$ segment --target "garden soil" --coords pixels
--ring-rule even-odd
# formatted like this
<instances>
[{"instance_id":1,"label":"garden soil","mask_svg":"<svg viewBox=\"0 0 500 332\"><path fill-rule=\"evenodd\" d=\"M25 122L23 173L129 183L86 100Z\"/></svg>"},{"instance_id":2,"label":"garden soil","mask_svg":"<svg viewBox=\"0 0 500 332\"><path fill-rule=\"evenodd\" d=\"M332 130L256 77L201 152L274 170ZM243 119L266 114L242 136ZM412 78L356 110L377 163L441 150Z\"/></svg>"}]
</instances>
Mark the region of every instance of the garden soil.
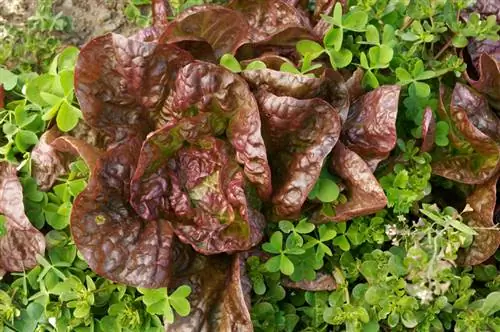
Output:
<instances>
[{"instance_id":1,"label":"garden soil","mask_svg":"<svg viewBox=\"0 0 500 332\"><path fill-rule=\"evenodd\" d=\"M80 46L94 37L110 32L116 32L126 35L130 35L139 29L135 26L127 22L123 14L124 9L128 1L126 0L55 0L53 6L54 14L61 12L63 15L71 17L73 24L73 28L71 32L60 36L64 44ZM33 15L35 11L37 0L0 0L0 25L8 23L18 26L22 26L26 22L27 18Z\"/></svg>"}]
</instances>

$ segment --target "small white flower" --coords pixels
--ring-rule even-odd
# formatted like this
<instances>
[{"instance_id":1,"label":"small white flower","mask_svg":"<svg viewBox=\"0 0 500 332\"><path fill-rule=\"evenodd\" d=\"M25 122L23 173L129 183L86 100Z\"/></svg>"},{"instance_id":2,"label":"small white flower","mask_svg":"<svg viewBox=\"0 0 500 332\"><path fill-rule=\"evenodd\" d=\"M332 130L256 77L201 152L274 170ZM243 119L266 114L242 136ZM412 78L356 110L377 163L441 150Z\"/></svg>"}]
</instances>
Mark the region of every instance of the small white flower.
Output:
<instances>
[{"instance_id":1,"label":"small white flower","mask_svg":"<svg viewBox=\"0 0 500 332\"><path fill-rule=\"evenodd\" d=\"M398 230L396 226L397 225L391 224L393 225L386 225L385 228L385 232L389 238L393 238L394 237L398 234Z\"/></svg>"},{"instance_id":2,"label":"small white flower","mask_svg":"<svg viewBox=\"0 0 500 332\"><path fill-rule=\"evenodd\" d=\"M422 304L427 304L431 302L433 298L433 294L430 290L426 289L421 289L416 293L416 297L418 297L421 301Z\"/></svg>"},{"instance_id":3,"label":"small white flower","mask_svg":"<svg viewBox=\"0 0 500 332\"><path fill-rule=\"evenodd\" d=\"M425 221L424 219L420 217L418 220L418 222L414 225L417 227L421 227L425 226Z\"/></svg>"},{"instance_id":4,"label":"small white flower","mask_svg":"<svg viewBox=\"0 0 500 332\"><path fill-rule=\"evenodd\" d=\"M405 215L398 215L397 217L398 221L403 222L407 221L406 220L406 217L403 216Z\"/></svg>"}]
</instances>

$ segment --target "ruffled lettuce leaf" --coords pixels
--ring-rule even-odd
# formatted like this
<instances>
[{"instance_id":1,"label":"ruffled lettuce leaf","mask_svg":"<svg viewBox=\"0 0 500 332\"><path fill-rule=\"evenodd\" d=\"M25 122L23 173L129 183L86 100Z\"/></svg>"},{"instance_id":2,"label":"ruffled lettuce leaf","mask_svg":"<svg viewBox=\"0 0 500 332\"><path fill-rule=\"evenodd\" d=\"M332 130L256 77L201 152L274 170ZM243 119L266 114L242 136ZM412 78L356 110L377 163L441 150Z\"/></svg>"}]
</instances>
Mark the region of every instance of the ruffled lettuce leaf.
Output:
<instances>
[{"instance_id":1,"label":"ruffled lettuce leaf","mask_svg":"<svg viewBox=\"0 0 500 332\"><path fill-rule=\"evenodd\" d=\"M153 128L158 115L157 110L168 94L177 72L180 68L191 61L192 57L186 52L174 46L161 44L144 42L114 34L108 34L97 38L86 44L80 52L75 69L75 92L81 107L84 118L87 124L106 133L114 141L118 141L139 132L145 135Z\"/></svg>"},{"instance_id":2,"label":"ruffled lettuce leaf","mask_svg":"<svg viewBox=\"0 0 500 332\"><path fill-rule=\"evenodd\" d=\"M255 94L259 104L263 126L263 131L269 155L270 164L273 171L273 215L278 218L297 217L300 213L301 208L320 175L325 159L335 145L340 135L341 121L337 111L327 102L318 98L301 100L291 97L278 96L264 90L261 90Z\"/></svg>"},{"instance_id":3,"label":"ruffled lettuce leaf","mask_svg":"<svg viewBox=\"0 0 500 332\"><path fill-rule=\"evenodd\" d=\"M421 152L428 152L432 150L434 146L435 137L436 133L436 123L434 115L432 110L430 107L426 107L424 111L421 126L421 137L422 141L420 149Z\"/></svg>"},{"instance_id":4,"label":"ruffled lettuce leaf","mask_svg":"<svg viewBox=\"0 0 500 332\"><path fill-rule=\"evenodd\" d=\"M129 204L128 200L130 189L130 178L138 158L137 148L141 143L140 138L132 138L110 149L100 157L92 173L87 187L74 201L71 218L71 229L75 244L89 265L95 272L108 279L129 285L145 287L167 287L170 278L175 252L172 248L175 244L174 233L170 224L165 220L159 219L147 222L141 219Z\"/></svg>"},{"instance_id":5,"label":"ruffled lettuce leaf","mask_svg":"<svg viewBox=\"0 0 500 332\"><path fill-rule=\"evenodd\" d=\"M498 110L500 110L500 46L498 46L500 42L496 42L496 46L495 53L479 53L478 58L477 70L479 77L477 80L465 75L470 85L480 92L487 95L493 106Z\"/></svg>"},{"instance_id":6,"label":"ruffled lettuce leaf","mask_svg":"<svg viewBox=\"0 0 500 332\"><path fill-rule=\"evenodd\" d=\"M254 331L250 315L250 300L251 284L246 274L244 262L241 255L235 255L231 257L223 255L217 256L198 256L189 269L184 273L176 276L174 286L183 285L189 285L192 290L189 300L192 308L190 314L186 317L177 317L173 323L165 325L165 332L212 331L232 331L249 332Z\"/></svg>"},{"instance_id":7,"label":"ruffled lettuce leaf","mask_svg":"<svg viewBox=\"0 0 500 332\"><path fill-rule=\"evenodd\" d=\"M494 216L495 208L497 197L497 183L499 176L498 174L483 184L477 186L470 196L466 199L472 211L464 212L462 216L470 227L474 227L477 233L470 247L464 250L460 253L459 260L461 264L466 266L477 265L482 263L495 254L500 245L500 231L493 229L495 227Z\"/></svg>"},{"instance_id":8,"label":"ruffled lettuce leaf","mask_svg":"<svg viewBox=\"0 0 500 332\"><path fill-rule=\"evenodd\" d=\"M31 154L32 166L32 177L35 179L40 190L45 191L49 190L53 186L57 179L67 171L68 161L63 154L57 151L51 144L55 139L61 135L61 134L55 127L45 132L40 138L38 142L33 149Z\"/></svg>"},{"instance_id":9,"label":"ruffled lettuce leaf","mask_svg":"<svg viewBox=\"0 0 500 332\"><path fill-rule=\"evenodd\" d=\"M32 166L32 175L38 185L40 190L45 191L49 190L55 183L59 177L67 172L70 161L76 156L81 156L91 171L95 166L101 150L93 145L72 136L59 136L62 134L54 127L44 133L33 149L31 154Z\"/></svg>"},{"instance_id":10,"label":"ruffled lettuce leaf","mask_svg":"<svg viewBox=\"0 0 500 332\"><path fill-rule=\"evenodd\" d=\"M167 26L160 40L161 43L176 44L190 51L193 46L199 47L196 42L202 42L208 44L217 59L227 53L236 54L237 49L242 45L248 41L249 27L244 16L240 13L225 7L214 5L203 5L189 8L178 16Z\"/></svg>"},{"instance_id":11,"label":"ruffled lettuce leaf","mask_svg":"<svg viewBox=\"0 0 500 332\"><path fill-rule=\"evenodd\" d=\"M450 126L449 138L452 144L452 155L444 154L436 155L432 164L433 173L452 180L468 184L478 184L486 181L495 175L500 166L500 120L491 110L485 97L465 85L457 83L454 89L449 102L449 110L444 106L448 104L449 97L445 89L441 86L441 100L439 110L439 115L442 120L448 122Z\"/></svg>"},{"instance_id":12,"label":"ruffled lettuce leaf","mask_svg":"<svg viewBox=\"0 0 500 332\"><path fill-rule=\"evenodd\" d=\"M207 114L201 114L195 118L182 119L179 123L164 128L149 136L142 148L138 165L132 180L132 188L131 203L144 219L151 220L161 217L170 221L177 235L182 242L189 244L198 252L209 254L249 249L260 241L264 224L263 216L250 206L247 198L248 186L243 171L235 159L234 149L228 143L210 136L212 130L210 120Z\"/></svg>"},{"instance_id":13,"label":"ruffled lettuce leaf","mask_svg":"<svg viewBox=\"0 0 500 332\"><path fill-rule=\"evenodd\" d=\"M178 74L172 104L172 108L182 116L187 117L192 113L209 113L211 120L216 127L213 131L218 135L224 133L236 152L236 161L244 167L244 172L249 181L256 186L259 196L264 200L268 199L271 193L271 174L267 160L266 149L261 132L261 122L257 103L247 84L241 77L221 67L208 63L196 61L184 67Z\"/></svg>"},{"instance_id":14,"label":"ruffled lettuce leaf","mask_svg":"<svg viewBox=\"0 0 500 332\"><path fill-rule=\"evenodd\" d=\"M249 25L249 40L253 43L280 45L290 45L294 46L297 41L303 39L311 38L311 27L308 17L301 11L294 7L294 5L281 0L257 0L253 1L239 0L233 0L228 7L243 14Z\"/></svg>"},{"instance_id":15,"label":"ruffled lettuce leaf","mask_svg":"<svg viewBox=\"0 0 500 332\"><path fill-rule=\"evenodd\" d=\"M357 154L345 146L342 142L338 142L332 152L330 166L331 172L339 177L343 182L346 188L347 202L337 204L332 207L334 213L332 214L323 208L316 212L312 219L316 223L323 223L333 221L338 222L350 220L356 217L370 214L378 211L384 208L387 204L387 199L381 186L373 174L367 163Z\"/></svg>"},{"instance_id":16,"label":"ruffled lettuce leaf","mask_svg":"<svg viewBox=\"0 0 500 332\"><path fill-rule=\"evenodd\" d=\"M284 287L288 288L295 289L303 290L312 292L321 291L331 291L335 290L337 286L335 280L332 275L321 272L318 272L314 280L310 281L305 279L300 281L294 282L287 278L282 281Z\"/></svg>"},{"instance_id":17,"label":"ruffled lettuce leaf","mask_svg":"<svg viewBox=\"0 0 500 332\"><path fill-rule=\"evenodd\" d=\"M330 103L340 115L343 122L346 120L350 104L348 87L342 76L338 72L328 69L323 71L320 77L313 77L304 75L285 72L279 70L281 64L285 62L282 57L277 57L266 56L254 59L251 61L261 61L265 63L268 68L262 69L244 70L241 74L247 81L254 90L264 89L278 96L287 96L299 99L321 98Z\"/></svg>"},{"instance_id":18,"label":"ruffled lettuce leaf","mask_svg":"<svg viewBox=\"0 0 500 332\"><path fill-rule=\"evenodd\" d=\"M0 233L0 270L14 272L24 271L32 268L37 265L36 255L43 255L45 250L45 239L42 233L32 226L24 212L23 195L22 185L17 177L17 171L15 166L4 161L0 163L0 226L2 230Z\"/></svg>"},{"instance_id":19,"label":"ruffled lettuce leaf","mask_svg":"<svg viewBox=\"0 0 500 332\"><path fill-rule=\"evenodd\" d=\"M396 143L396 121L398 106L400 87L395 85L387 85L378 88L365 94L356 101L350 108L346 122L342 129L342 134L341 138L346 147L355 152L365 160L373 171L379 162L387 158L394 147Z\"/></svg>"}]
</instances>

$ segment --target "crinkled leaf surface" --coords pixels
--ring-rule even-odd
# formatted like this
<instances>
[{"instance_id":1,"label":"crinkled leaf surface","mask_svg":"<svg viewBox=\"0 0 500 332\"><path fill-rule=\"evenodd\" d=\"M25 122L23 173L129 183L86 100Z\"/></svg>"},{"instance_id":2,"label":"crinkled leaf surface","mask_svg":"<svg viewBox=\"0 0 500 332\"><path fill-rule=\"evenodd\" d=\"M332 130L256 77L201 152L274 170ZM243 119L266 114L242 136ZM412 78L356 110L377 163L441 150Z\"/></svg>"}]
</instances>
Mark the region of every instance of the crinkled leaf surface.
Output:
<instances>
[{"instance_id":1,"label":"crinkled leaf surface","mask_svg":"<svg viewBox=\"0 0 500 332\"><path fill-rule=\"evenodd\" d=\"M208 43L211 47L217 59L227 53L235 54L237 49L248 40L249 27L244 16L240 13L225 7L213 5L203 5L189 8L178 16L166 28L161 38L161 43L176 43L190 41L200 41Z\"/></svg>"},{"instance_id":2,"label":"crinkled leaf surface","mask_svg":"<svg viewBox=\"0 0 500 332\"><path fill-rule=\"evenodd\" d=\"M307 280L303 280L296 282L294 282L288 279L283 280L283 285L288 288L296 289L315 292L316 291L332 291L336 289L336 283L332 275L323 273L324 272L319 272L314 280L311 281Z\"/></svg>"},{"instance_id":3,"label":"crinkled leaf surface","mask_svg":"<svg viewBox=\"0 0 500 332\"><path fill-rule=\"evenodd\" d=\"M311 28L309 20L305 14L290 4L285 1L277 0L257 0L253 1L239 0L233 0L228 7L242 13L249 25L249 40L253 43L266 43L276 45L281 45L292 44L301 39L306 39L311 36Z\"/></svg>"},{"instance_id":4,"label":"crinkled leaf surface","mask_svg":"<svg viewBox=\"0 0 500 332\"><path fill-rule=\"evenodd\" d=\"M485 17L491 15L496 15L497 21L498 22L500 22L500 4L498 1L494 0L478 0L475 4L473 9Z\"/></svg>"},{"instance_id":5,"label":"crinkled leaf surface","mask_svg":"<svg viewBox=\"0 0 500 332\"><path fill-rule=\"evenodd\" d=\"M484 96L464 85L457 83L452 93L449 111L444 106L447 102L445 89L441 88L441 99L440 117L444 120L450 122L450 140L458 151L449 156L435 156L441 158L432 163L433 173L455 181L470 184L482 183L495 175L500 166L500 120L491 110Z\"/></svg>"},{"instance_id":6,"label":"crinkled leaf surface","mask_svg":"<svg viewBox=\"0 0 500 332\"><path fill-rule=\"evenodd\" d=\"M340 134L341 120L335 109L328 103L319 98L302 100L289 97L277 96L261 89L256 95L260 108L263 125L263 131L269 154L273 158L269 158L273 172L273 214L279 217L297 217L303 204L318 178L325 159L336 143Z\"/></svg>"},{"instance_id":7,"label":"crinkled leaf surface","mask_svg":"<svg viewBox=\"0 0 500 332\"><path fill-rule=\"evenodd\" d=\"M420 149L421 152L428 152L432 150L434 146L436 126L436 122L431 108L427 106L424 112L421 127L422 127L421 132L422 143Z\"/></svg>"},{"instance_id":8,"label":"crinkled leaf surface","mask_svg":"<svg viewBox=\"0 0 500 332\"><path fill-rule=\"evenodd\" d=\"M33 149L31 154L32 164L32 176L36 181L41 191L45 191L49 190L60 176L66 172L69 160L61 153L56 150L50 143L62 134L55 128L52 128L47 131L41 136L39 141Z\"/></svg>"},{"instance_id":9,"label":"crinkled leaf surface","mask_svg":"<svg viewBox=\"0 0 500 332\"><path fill-rule=\"evenodd\" d=\"M319 211L313 216L313 220L319 223L331 221L336 221L336 222L349 220L359 216L367 215L383 209L387 203L387 199L383 190L367 163L358 155L353 151L348 148L342 143L338 142L332 152L330 165L332 172L341 178L347 189L347 202L338 204L334 206L335 215L328 216Z\"/></svg>"},{"instance_id":10,"label":"crinkled leaf surface","mask_svg":"<svg viewBox=\"0 0 500 332\"><path fill-rule=\"evenodd\" d=\"M362 85L362 80L364 76L364 72L361 68L357 68L349 77L346 81L346 85L349 97L349 102L353 103L361 96L365 93L365 91Z\"/></svg>"},{"instance_id":11,"label":"crinkled leaf surface","mask_svg":"<svg viewBox=\"0 0 500 332\"><path fill-rule=\"evenodd\" d=\"M467 198L467 202L474 211L463 213L464 221L471 227L477 227L476 232L479 234L474 237L472 245L468 248L462 251L459 260L462 265L468 266L481 264L489 258L494 255L500 245L500 231L498 229L480 229L483 228L495 228L494 215L496 200L497 183L499 174L484 183L477 186L471 195Z\"/></svg>"},{"instance_id":12,"label":"crinkled leaf surface","mask_svg":"<svg viewBox=\"0 0 500 332\"><path fill-rule=\"evenodd\" d=\"M322 86L324 83L324 79L310 77L303 75L290 73L272 69L268 69L248 70L244 70L241 74L254 89L264 89L279 96L288 96L300 99L314 98L320 94Z\"/></svg>"},{"instance_id":13,"label":"crinkled leaf surface","mask_svg":"<svg viewBox=\"0 0 500 332\"><path fill-rule=\"evenodd\" d=\"M466 77L471 85L473 87L478 91L485 94L489 97L492 104L497 110L500 110L500 45L496 52L496 57L494 54L480 53L477 68L478 66L479 79L475 80L466 75Z\"/></svg>"},{"instance_id":14,"label":"crinkled leaf surface","mask_svg":"<svg viewBox=\"0 0 500 332\"><path fill-rule=\"evenodd\" d=\"M372 91L365 94L355 103L350 108L347 120L342 129L342 141L349 149L355 152L365 160L373 171L379 162L387 157L396 144L396 121L398 106L400 87L395 85L387 86L382 86Z\"/></svg>"},{"instance_id":15,"label":"crinkled leaf surface","mask_svg":"<svg viewBox=\"0 0 500 332\"><path fill-rule=\"evenodd\" d=\"M349 108L349 95L348 88L341 75L337 72L327 69L319 78L279 71L281 57L272 58L270 56L253 59L262 61L267 64L268 69L248 70L244 70L241 74L247 81L254 90L261 89L266 90L278 96L287 96L299 99L307 99L319 97L332 104L340 115L343 122L346 119Z\"/></svg>"},{"instance_id":16,"label":"crinkled leaf surface","mask_svg":"<svg viewBox=\"0 0 500 332\"><path fill-rule=\"evenodd\" d=\"M75 69L75 92L81 107L85 121L91 126L102 130L116 141L139 132L146 134L155 126L152 124L157 116L155 112L160 104L166 97L179 69L192 60L191 56L186 52L174 46L154 43L148 43L114 34L107 34L91 41L82 48Z\"/></svg>"},{"instance_id":17,"label":"crinkled leaf surface","mask_svg":"<svg viewBox=\"0 0 500 332\"><path fill-rule=\"evenodd\" d=\"M55 139L51 144L56 150L63 153L67 153L72 155L81 157L85 162L90 170L92 171L95 167L100 156L102 154L101 150L91 145L84 141L71 136L63 136Z\"/></svg>"},{"instance_id":18,"label":"crinkled leaf surface","mask_svg":"<svg viewBox=\"0 0 500 332\"><path fill-rule=\"evenodd\" d=\"M151 135L143 145L138 165L132 181L132 204L142 217L149 220L164 217L172 223L175 231L180 240L191 245L196 251L207 254L249 249L260 241L264 224L263 216L248 205L246 193L246 182L243 171L236 161L233 148L226 142L203 134L211 132L210 121L206 114L201 114L196 118L187 118L174 125L165 127Z\"/></svg>"},{"instance_id":19,"label":"crinkled leaf surface","mask_svg":"<svg viewBox=\"0 0 500 332\"><path fill-rule=\"evenodd\" d=\"M0 236L0 270L11 271L23 271L35 267L37 264L36 255L43 255L45 250L45 239L42 233L37 230L30 222L24 212L23 195L23 189L17 177L17 171L15 166L5 162L0 162L0 215L3 215L5 219L6 234Z\"/></svg>"},{"instance_id":20,"label":"crinkled leaf surface","mask_svg":"<svg viewBox=\"0 0 500 332\"><path fill-rule=\"evenodd\" d=\"M261 132L261 122L257 103L247 84L242 78L226 69L209 63L196 61L184 67L179 73L177 77L172 105L173 110L187 116L186 112L192 111L194 107L197 111L211 114L211 120L217 127L217 134L225 133L228 140L236 151L236 161L243 165L245 174L249 181L255 185L260 197L265 200L271 195L271 175L267 160L266 151Z\"/></svg>"},{"instance_id":21,"label":"crinkled leaf surface","mask_svg":"<svg viewBox=\"0 0 500 332\"><path fill-rule=\"evenodd\" d=\"M141 219L128 203L130 178L138 158L138 147L141 143L141 139L133 138L114 147L102 155L92 173L87 187L74 201L71 218L71 228L75 244L91 268L97 273L111 280L136 286L145 287L167 287L172 266L174 238L173 229L167 221L159 219L147 222Z\"/></svg>"},{"instance_id":22,"label":"crinkled leaf surface","mask_svg":"<svg viewBox=\"0 0 500 332\"><path fill-rule=\"evenodd\" d=\"M164 325L166 332L217 331L232 331L249 332L253 330L249 309L251 285L245 271L244 261L239 254L231 257L223 255L217 256L198 256L188 270L183 274L176 276L175 285L189 285L193 291L189 298L192 308L191 313L186 317L177 317L173 323Z\"/></svg>"}]
</instances>

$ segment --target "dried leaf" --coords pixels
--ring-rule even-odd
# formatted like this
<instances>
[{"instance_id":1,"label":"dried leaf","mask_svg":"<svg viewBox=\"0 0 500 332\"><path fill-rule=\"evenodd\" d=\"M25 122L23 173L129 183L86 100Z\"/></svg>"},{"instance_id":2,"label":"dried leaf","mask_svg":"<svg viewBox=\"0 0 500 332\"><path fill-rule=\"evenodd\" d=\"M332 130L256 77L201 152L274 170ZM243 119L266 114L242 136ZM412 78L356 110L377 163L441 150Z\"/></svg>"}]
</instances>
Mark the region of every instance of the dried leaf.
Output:
<instances>
[{"instance_id":1,"label":"dried leaf","mask_svg":"<svg viewBox=\"0 0 500 332\"><path fill-rule=\"evenodd\" d=\"M30 222L24 212L23 195L23 190L16 174L16 167L6 162L0 162L0 213L5 219L6 234L0 236L0 270L15 272L24 271L35 267L37 264L36 255L44 255L45 247L45 239L42 233L37 230Z\"/></svg>"}]
</instances>

